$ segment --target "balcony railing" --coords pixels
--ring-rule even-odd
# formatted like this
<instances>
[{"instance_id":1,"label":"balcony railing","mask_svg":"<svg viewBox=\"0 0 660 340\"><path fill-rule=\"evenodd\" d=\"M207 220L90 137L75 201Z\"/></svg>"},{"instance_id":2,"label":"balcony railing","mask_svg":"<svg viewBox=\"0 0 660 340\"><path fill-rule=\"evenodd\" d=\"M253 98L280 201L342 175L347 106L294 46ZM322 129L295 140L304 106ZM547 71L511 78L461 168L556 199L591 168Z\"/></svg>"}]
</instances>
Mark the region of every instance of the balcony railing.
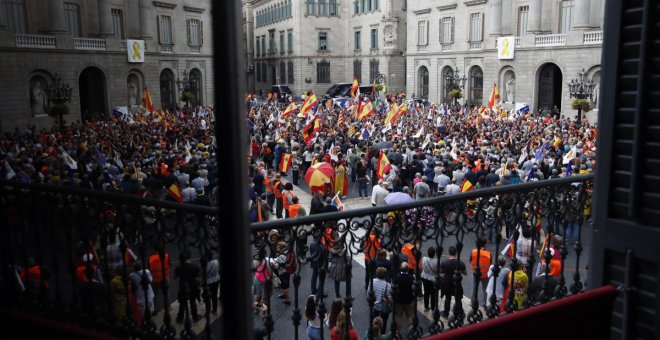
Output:
<instances>
[{"instance_id":1,"label":"balcony railing","mask_svg":"<svg viewBox=\"0 0 660 340\"><path fill-rule=\"evenodd\" d=\"M160 52L165 53L173 53L173 45L171 44L161 44L160 47Z\"/></svg>"},{"instance_id":2,"label":"balcony railing","mask_svg":"<svg viewBox=\"0 0 660 340\"><path fill-rule=\"evenodd\" d=\"M74 45L74 49L79 50L91 50L102 51L106 50L106 40L99 38L90 38L78 37L73 39Z\"/></svg>"},{"instance_id":3,"label":"balcony railing","mask_svg":"<svg viewBox=\"0 0 660 340\"><path fill-rule=\"evenodd\" d=\"M602 44L603 40L603 31L590 31L588 32L584 32L583 37L583 42L585 45L598 44Z\"/></svg>"},{"instance_id":4,"label":"balcony railing","mask_svg":"<svg viewBox=\"0 0 660 340\"><path fill-rule=\"evenodd\" d=\"M442 43L441 46L442 50L445 51L451 51L453 48L453 43Z\"/></svg>"},{"instance_id":5,"label":"balcony railing","mask_svg":"<svg viewBox=\"0 0 660 340\"><path fill-rule=\"evenodd\" d=\"M481 49L482 47L482 41L470 41L469 44L469 49L473 50L474 49Z\"/></svg>"},{"instance_id":6,"label":"balcony railing","mask_svg":"<svg viewBox=\"0 0 660 340\"><path fill-rule=\"evenodd\" d=\"M37 48L43 48L52 49L56 48L56 40L55 36L47 35L27 34L15 33L15 41L16 47Z\"/></svg>"},{"instance_id":7,"label":"balcony railing","mask_svg":"<svg viewBox=\"0 0 660 340\"><path fill-rule=\"evenodd\" d=\"M255 282L278 271L282 281L292 279L290 308L272 298L276 291L270 278L254 286L262 298L254 306L257 312L263 311L263 328L274 339L297 339L305 337L302 315L311 286L303 276L317 282L314 305L321 321L329 311L329 302L323 298L328 280L341 288L343 309L360 334L374 335L370 320L376 311L383 312L381 301L373 292L374 284L391 284L393 316L398 307L397 294L400 282L392 279L403 256L409 263L422 263L422 252L434 245L440 260L453 245L459 259L466 259L479 240L492 239L486 248L491 252L493 266L487 268L478 264L471 271L472 278L464 280L458 271L450 279L457 290L443 293L459 296L448 319L441 318L440 303L436 304L430 320L421 320L418 313L414 313L412 327L399 330L392 316L385 328L388 334L406 333L413 339L508 314L583 291L581 272L587 263L582 257L586 207L590 199L593 174L523 184L503 186L403 204L270 221L252 225L252 252L254 256ZM128 282L139 282L134 288L149 292L149 283L143 271L131 269L129 248L146 265L149 255L162 261L168 252L171 260L184 252L196 259L210 251L221 254L219 262L236 260L219 249L218 229L224 226L216 220L217 208L197 206L73 188L0 181L0 217L5 228L0 256L4 268L0 285L0 306L30 311L59 322L71 322L122 337L174 337L179 332L182 338L192 334L191 311L185 304L183 325L172 323L173 314L163 312L176 299L200 298L210 307L210 293L206 281L206 260L200 261L200 290L184 285L172 276L153 288L158 316L154 316L149 307L136 311L131 300ZM515 277L527 274L530 285L519 290L510 289L507 295L482 298L481 273L490 272L496 293L502 281L513 286ZM50 274L20 280L20 269L34 262ZM503 280L507 269L498 265L509 243L513 255L509 267L523 270ZM422 296L421 266L411 268L414 296ZM212 315L208 306L204 313L203 336L210 339L218 336L211 330ZM376 279L376 264L384 265L383 254L391 256L390 269ZM432 285L424 287L437 296L442 280L438 276ZM462 284L472 284L463 299ZM566 236L544 242L549 234ZM151 267L152 272L169 272L162 267ZM365 255L374 260L361 267ZM374 256L379 249L385 250L377 261ZM232 306L224 306L224 313L232 313ZM539 262L551 264L539 269ZM475 250L477 259L483 250ZM407 256L401 249L411 249ZM415 308L421 302L414 298ZM538 253L545 242L544 252Z\"/></svg>"},{"instance_id":8,"label":"balcony railing","mask_svg":"<svg viewBox=\"0 0 660 340\"><path fill-rule=\"evenodd\" d=\"M547 35L539 35L535 36L535 46L539 47L548 46L561 46L566 45L566 34L549 34Z\"/></svg>"}]
</instances>

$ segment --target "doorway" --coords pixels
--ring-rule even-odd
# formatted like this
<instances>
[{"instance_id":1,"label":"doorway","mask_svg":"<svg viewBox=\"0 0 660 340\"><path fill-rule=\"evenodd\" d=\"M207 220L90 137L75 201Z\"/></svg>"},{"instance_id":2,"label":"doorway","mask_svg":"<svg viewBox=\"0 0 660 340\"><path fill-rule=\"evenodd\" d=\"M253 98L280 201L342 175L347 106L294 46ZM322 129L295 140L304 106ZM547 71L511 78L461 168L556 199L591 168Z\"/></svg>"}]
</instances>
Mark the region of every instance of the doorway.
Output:
<instances>
[{"instance_id":1,"label":"doorway","mask_svg":"<svg viewBox=\"0 0 660 340\"><path fill-rule=\"evenodd\" d=\"M537 111L543 114L549 114L555 105L559 109L561 109L562 85L562 73L558 66L552 63L549 63L542 66L539 73L539 83L538 92Z\"/></svg>"},{"instance_id":2,"label":"doorway","mask_svg":"<svg viewBox=\"0 0 660 340\"><path fill-rule=\"evenodd\" d=\"M81 73L79 77L79 82L80 110L81 116L84 121L91 120L102 120L106 119L107 108L106 89L106 79L103 71L96 67L86 67Z\"/></svg>"}]
</instances>

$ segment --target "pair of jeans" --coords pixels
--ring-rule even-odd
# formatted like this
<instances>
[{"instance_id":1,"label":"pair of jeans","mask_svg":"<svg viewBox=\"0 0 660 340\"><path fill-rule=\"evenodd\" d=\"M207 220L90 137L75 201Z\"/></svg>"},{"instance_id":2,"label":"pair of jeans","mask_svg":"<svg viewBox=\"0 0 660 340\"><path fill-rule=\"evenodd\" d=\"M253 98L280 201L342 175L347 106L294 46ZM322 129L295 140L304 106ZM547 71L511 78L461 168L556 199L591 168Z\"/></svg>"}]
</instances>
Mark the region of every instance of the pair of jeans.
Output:
<instances>
[{"instance_id":1,"label":"pair of jeans","mask_svg":"<svg viewBox=\"0 0 660 340\"><path fill-rule=\"evenodd\" d=\"M367 188L366 178L362 177L364 178L357 178L359 195L362 198L364 193L364 197L368 197L368 193Z\"/></svg>"},{"instance_id":2,"label":"pair of jeans","mask_svg":"<svg viewBox=\"0 0 660 340\"><path fill-rule=\"evenodd\" d=\"M350 177L351 175L351 181L354 182L356 181L357 177L357 168L350 168L351 172Z\"/></svg>"},{"instance_id":3,"label":"pair of jeans","mask_svg":"<svg viewBox=\"0 0 660 340\"><path fill-rule=\"evenodd\" d=\"M314 327L308 324L307 328L307 332L308 340L320 340L321 338L321 334L322 330L323 329Z\"/></svg>"},{"instance_id":4,"label":"pair of jeans","mask_svg":"<svg viewBox=\"0 0 660 340\"><path fill-rule=\"evenodd\" d=\"M437 290L435 290L434 283L432 280L422 279L424 294L424 304L425 308L429 308L433 310L436 308L438 300Z\"/></svg>"},{"instance_id":5,"label":"pair of jeans","mask_svg":"<svg viewBox=\"0 0 660 340\"><path fill-rule=\"evenodd\" d=\"M334 282L334 286L336 298L341 298L340 285L341 287L341 281L333 280Z\"/></svg>"},{"instance_id":6,"label":"pair of jeans","mask_svg":"<svg viewBox=\"0 0 660 340\"><path fill-rule=\"evenodd\" d=\"M292 179L293 185L298 185L299 174L299 170L292 170Z\"/></svg>"},{"instance_id":7,"label":"pair of jeans","mask_svg":"<svg viewBox=\"0 0 660 340\"><path fill-rule=\"evenodd\" d=\"M283 213L282 215L283 209L283 198L279 197L276 197L276 204L277 202L276 211L276 216L278 219L282 219L283 217Z\"/></svg>"},{"instance_id":8,"label":"pair of jeans","mask_svg":"<svg viewBox=\"0 0 660 340\"><path fill-rule=\"evenodd\" d=\"M206 301L206 314L210 313L211 309L214 313L218 311L218 293L220 281L216 282L208 285L208 290L210 294L210 301Z\"/></svg>"},{"instance_id":9,"label":"pair of jeans","mask_svg":"<svg viewBox=\"0 0 660 340\"><path fill-rule=\"evenodd\" d=\"M577 221L573 221L575 222L569 222L566 228L565 236L566 242L567 244L571 244L575 242L576 242L579 237L579 226Z\"/></svg>"}]
</instances>

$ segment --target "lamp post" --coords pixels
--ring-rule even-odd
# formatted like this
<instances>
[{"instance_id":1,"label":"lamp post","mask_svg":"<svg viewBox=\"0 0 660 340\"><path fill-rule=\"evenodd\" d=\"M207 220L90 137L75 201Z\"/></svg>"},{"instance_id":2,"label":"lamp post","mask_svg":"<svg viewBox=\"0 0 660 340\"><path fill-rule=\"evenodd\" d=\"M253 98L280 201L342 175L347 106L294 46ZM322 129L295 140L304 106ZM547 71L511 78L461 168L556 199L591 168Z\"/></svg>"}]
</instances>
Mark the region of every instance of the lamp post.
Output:
<instances>
[{"instance_id":1,"label":"lamp post","mask_svg":"<svg viewBox=\"0 0 660 340\"><path fill-rule=\"evenodd\" d=\"M196 97L198 83L197 85L197 78L190 77L190 73L186 70L184 70L183 79L176 80L177 87L181 93L182 98L185 93L189 93ZM186 103L186 107L190 108L190 101L191 99L189 95L186 95L185 98Z\"/></svg>"},{"instance_id":2,"label":"lamp post","mask_svg":"<svg viewBox=\"0 0 660 340\"><path fill-rule=\"evenodd\" d=\"M460 76L460 70L456 67L455 67L451 76L446 76L445 78L447 82L452 89L457 89L462 91L465 85L465 83L467 79L465 76L461 77ZM456 99L452 98L454 105Z\"/></svg>"},{"instance_id":3,"label":"lamp post","mask_svg":"<svg viewBox=\"0 0 660 340\"><path fill-rule=\"evenodd\" d=\"M589 98L592 94L595 87L595 83L591 80L586 80L586 73L584 69L577 73L578 79L572 79L568 85L569 88L570 98L583 99ZM581 125L582 119L582 104L577 104L576 109L578 110L577 119L577 126Z\"/></svg>"},{"instance_id":4,"label":"lamp post","mask_svg":"<svg viewBox=\"0 0 660 340\"><path fill-rule=\"evenodd\" d=\"M47 90L47 95L51 106L50 110L52 115L57 115L59 120L60 127L64 126L63 125L63 115L68 113L68 108L65 103L70 103L73 88L67 83L62 83L61 79L57 73L54 73L54 81L50 85Z\"/></svg>"}]
</instances>

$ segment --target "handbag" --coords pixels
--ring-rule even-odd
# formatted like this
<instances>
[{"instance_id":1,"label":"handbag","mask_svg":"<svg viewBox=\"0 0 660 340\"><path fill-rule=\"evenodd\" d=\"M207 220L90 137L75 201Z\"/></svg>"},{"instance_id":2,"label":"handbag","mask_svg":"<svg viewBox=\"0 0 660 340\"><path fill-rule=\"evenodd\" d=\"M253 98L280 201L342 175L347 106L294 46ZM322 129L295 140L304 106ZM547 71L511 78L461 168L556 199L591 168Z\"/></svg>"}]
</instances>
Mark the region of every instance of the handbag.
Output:
<instances>
[{"instance_id":1,"label":"handbag","mask_svg":"<svg viewBox=\"0 0 660 340\"><path fill-rule=\"evenodd\" d=\"M389 288L390 284L387 284L386 287L385 291L381 294L381 308L380 312L383 313L390 313L392 310L392 302L388 297L387 292Z\"/></svg>"}]
</instances>

